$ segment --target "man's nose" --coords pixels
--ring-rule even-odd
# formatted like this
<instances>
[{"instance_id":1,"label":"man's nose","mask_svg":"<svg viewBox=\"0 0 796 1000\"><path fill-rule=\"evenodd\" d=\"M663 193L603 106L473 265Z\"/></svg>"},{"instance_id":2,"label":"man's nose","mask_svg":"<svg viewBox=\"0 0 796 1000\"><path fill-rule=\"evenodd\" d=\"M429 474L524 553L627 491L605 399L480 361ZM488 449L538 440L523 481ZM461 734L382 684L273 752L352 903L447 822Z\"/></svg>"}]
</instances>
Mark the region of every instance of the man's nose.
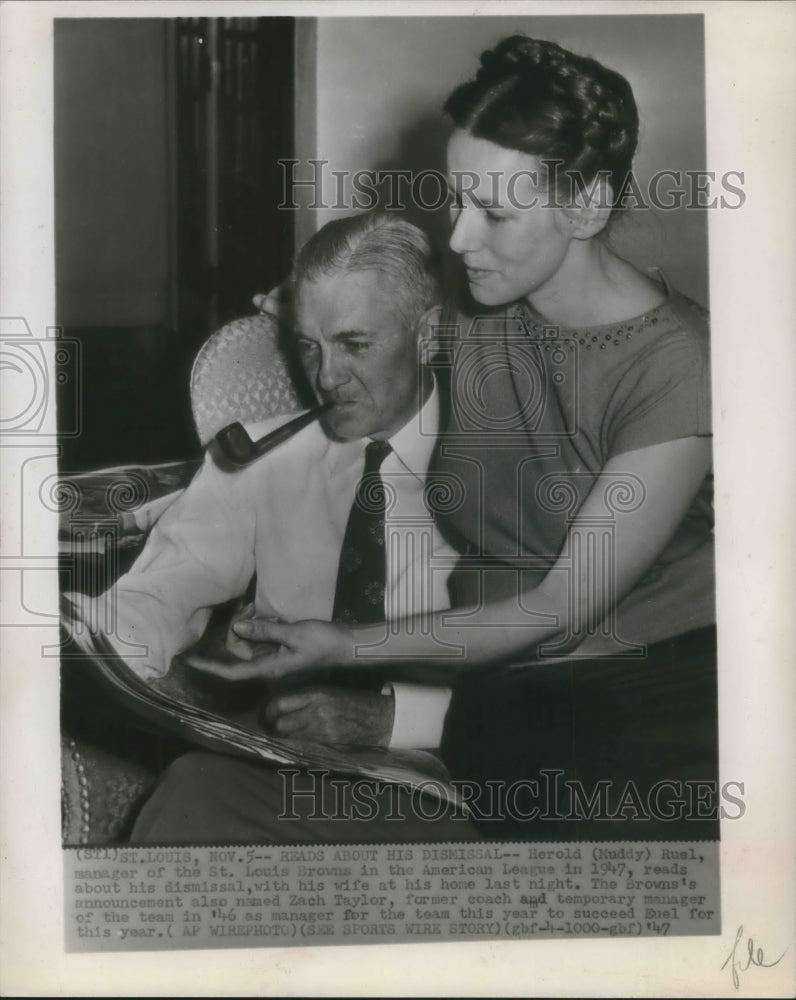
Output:
<instances>
[{"instance_id":1,"label":"man's nose","mask_svg":"<svg viewBox=\"0 0 796 1000\"><path fill-rule=\"evenodd\" d=\"M480 245L480 238L478 234L478 210L473 206L465 205L457 211L449 241L450 250L458 254L464 254L478 249Z\"/></svg>"},{"instance_id":2,"label":"man's nose","mask_svg":"<svg viewBox=\"0 0 796 1000\"><path fill-rule=\"evenodd\" d=\"M333 392L348 380L348 374L340 359L334 351L322 351L319 365L316 375L317 386L320 391L326 393Z\"/></svg>"}]
</instances>

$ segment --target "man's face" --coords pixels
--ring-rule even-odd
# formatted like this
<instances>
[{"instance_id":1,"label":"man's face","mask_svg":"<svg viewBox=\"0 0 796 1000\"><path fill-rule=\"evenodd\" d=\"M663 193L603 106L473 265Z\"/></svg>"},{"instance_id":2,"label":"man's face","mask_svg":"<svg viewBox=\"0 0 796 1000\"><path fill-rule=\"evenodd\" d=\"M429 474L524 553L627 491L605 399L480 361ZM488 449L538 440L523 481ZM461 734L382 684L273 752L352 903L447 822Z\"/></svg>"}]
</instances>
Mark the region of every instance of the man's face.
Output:
<instances>
[{"instance_id":1,"label":"man's face","mask_svg":"<svg viewBox=\"0 0 796 1000\"><path fill-rule=\"evenodd\" d=\"M297 336L302 365L320 400L333 405L322 418L330 432L340 439L388 438L405 425L419 409L419 375L416 331L407 328L388 281L377 271L356 271L329 275L299 283L296 301Z\"/></svg>"}]
</instances>

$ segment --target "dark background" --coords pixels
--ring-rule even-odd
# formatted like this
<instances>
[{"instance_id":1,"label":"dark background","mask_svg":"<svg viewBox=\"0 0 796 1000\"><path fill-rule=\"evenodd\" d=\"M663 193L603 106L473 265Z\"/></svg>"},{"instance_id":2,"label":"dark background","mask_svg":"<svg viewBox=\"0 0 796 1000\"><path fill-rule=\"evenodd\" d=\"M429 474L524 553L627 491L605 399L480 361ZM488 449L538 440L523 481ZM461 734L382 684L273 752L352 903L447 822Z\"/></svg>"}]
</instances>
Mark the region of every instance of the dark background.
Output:
<instances>
[{"instance_id":1,"label":"dark background","mask_svg":"<svg viewBox=\"0 0 796 1000\"><path fill-rule=\"evenodd\" d=\"M76 403L64 393L60 400L59 425L73 427L75 405L80 406L83 433L63 442L62 472L74 472L98 466L177 459L199 454L191 417L188 384L191 364L201 343L226 321L253 312L252 295L275 286L289 271L293 250L293 219L278 210L280 195L277 159L294 154L294 18L58 19L55 20L55 164L57 321L65 335L80 342L82 391Z\"/></svg>"}]
</instances>

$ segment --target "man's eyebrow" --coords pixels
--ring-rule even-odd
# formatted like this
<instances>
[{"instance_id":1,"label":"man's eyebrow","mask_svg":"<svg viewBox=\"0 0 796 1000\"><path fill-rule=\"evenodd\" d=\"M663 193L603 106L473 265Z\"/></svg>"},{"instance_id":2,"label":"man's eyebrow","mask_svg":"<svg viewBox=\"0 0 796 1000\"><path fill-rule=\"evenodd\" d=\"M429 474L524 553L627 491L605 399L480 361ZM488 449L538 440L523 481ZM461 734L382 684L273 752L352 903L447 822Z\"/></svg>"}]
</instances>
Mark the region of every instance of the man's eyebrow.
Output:
<instances>
[{"instance_id":1,"label":"man's eyebrow","mask_svg":"<svg viewBox=\"0 0 796 1000\"><path fill-rule=\"evenodd\" d=\"M375 335L370 331L358 329L345 329L330 335L327 339L333 342L340 342L353 339L366 338L371 338Z\"/></svg>"},{"instance_id":2,"label":"man's eyebrow","mask_svg":"<svg viewBox=\"0 0 796 1000\"><path fill-rule=\"evenodd\" d=\"M324 339L329 342L333 342L337 343L357 339L365 338L372 339L376 335L371 331L356 329L345 329L334 333ZM305 334L299 330L294 330L295 337L299 340L303 340L315 343L316 339Z\"/></svg>"}]
</instances>

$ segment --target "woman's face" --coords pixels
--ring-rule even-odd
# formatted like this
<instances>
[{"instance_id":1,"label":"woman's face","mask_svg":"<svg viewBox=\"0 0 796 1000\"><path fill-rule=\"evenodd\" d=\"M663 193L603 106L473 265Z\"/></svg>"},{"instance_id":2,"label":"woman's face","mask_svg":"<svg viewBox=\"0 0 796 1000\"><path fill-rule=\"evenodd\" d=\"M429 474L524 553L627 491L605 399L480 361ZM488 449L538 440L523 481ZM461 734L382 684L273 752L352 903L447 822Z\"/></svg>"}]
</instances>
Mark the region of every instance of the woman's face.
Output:
<instances>
[{"instance_id":1,"label":"woman's face","mask_svg":"<svg viewBox=\"0 0 796 1000\"><path fill-rule=\"evenodd\" d=\"M501 305L543 291L556 295L555 284L573 239L568 219L562 209L551 204L555 199L547 194L544 169L539 159L534 156L505 148L457 129L448 144L448 180L453 196L451 211L452 231L449 243L452 250L463 258L472 297L486 305Z\"/></svg>"}]
</instances>

